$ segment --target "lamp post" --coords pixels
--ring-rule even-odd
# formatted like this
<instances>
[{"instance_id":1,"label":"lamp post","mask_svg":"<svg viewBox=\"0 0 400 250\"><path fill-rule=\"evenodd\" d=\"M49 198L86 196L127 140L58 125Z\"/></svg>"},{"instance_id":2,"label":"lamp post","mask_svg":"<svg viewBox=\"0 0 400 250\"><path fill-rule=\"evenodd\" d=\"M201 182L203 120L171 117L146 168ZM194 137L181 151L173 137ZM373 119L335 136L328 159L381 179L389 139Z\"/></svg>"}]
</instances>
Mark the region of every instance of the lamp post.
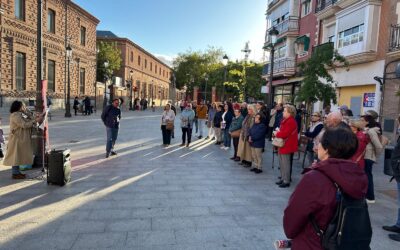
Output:
<instances>
[{"instance_id":1,"label":"lamp post","mask_svg":"<svg viewBox=\"0 0 400 250\"><path fill-rule=\"evenodd\" d=\"M69 44L66 48L67 58L67 75L68 73L67 80L67 93L66 108L65 117L71 117L70 106L70 61L72 57L72 49Z\"/></svg>"},{"instance_id":2,"label":"lamp post","mask_svg":"<svg viewBox=\"0 0 400 250\"><path fill-rule=\"evenodd\" d=\"M107 72L109 64L109 62L107 61L105 61L104 64L105 73L104 78L104 93L103 106L103 110L106 107L107 103L107 82L108 78L107 73L109 72Z\"/></svg>"},{"instance_id":3,"label":"lamp post","mask_svg":"<svg viewBox=\"0 0 400 250\"><path fill-rule=\"evenodd\" d=\"M272 91L273 72L274 68L274 58L275 46L277 39L278 34L279 34L278 30L274 27L269 31L269 35L271 36L271 49L270 54L271 52L270 61L270 65L271 65L270 69L270 73L268 87L268 99L269 99L267 103L268 103L270 109L272 109L273 104ZM267 95L264 97L267 98Z\"/></svg>"},{"instance_id":4,"label":"lamp post","mask_svg":"<svg viewBox=\"0 0 400 250\"><path fill-rule=\"evenodd\" d=\"M95 84L94 88L95 86L95 98L94 102L95 112L97 112L97 65L98 67L97 63L98 55L99 51L100 51L98 47L96 45L96 60L95 71L96 69L95 74L95 79L94 84Z\"/></svg>"},{"instance_id":5,"label":"lamp post","mask_svg":"<svg viewBox=\"0 0 400 250\"><path fill-rule=\"evenodd\" d=\"M0 107L3 107L3 97L1 81L1 78L2 76L0 71ZM2 19L3 13L4 15L4 10L1 6L1 1L0 3L0 24L1 26L3 21ZM1 51L2 44L1 42L0 45L0 49ZM2 40L2 37L0 37L0 40ZM1 27L0 25L0 29L1 31ZM2 36L2 32L0 35ZM1 57L0 59L1 61ZM1 66L1 62L0 64Z\"/></svg>"},{"instance_id":6,"label":"lamp post","mask_svg":"<svg viewBox=\"0 0 400 250\"><path fill-rule=\"evenodd\" d=\"M223 86L222 91L222 101L226 100L225 99L225 85L224 85L227 79L227 67L229 60L228 56L225 54L223 57L224 73L224 82L222 88Z\"/></svg>"},{"instance_id":7,"label":"lamp post","mask_svg":"<svg viewBox=\"0 0 400 250\"><path fill-rule=\"evenodd\" d=\"M207 106L207 90L208 76L206 73L204 77L205 81L205 92L204 90L205 94L204 102Z\"/></svg>"},{"instance_id":8,"label":"lamp post","mask_svg":"<svg viewBox=\"0 0 400 250\"><path fill-rule=\"evenodd\" d=\"M130 76L130 97L129 110L133 110L132 94L133 86L133 77L134 71L132 70L131 69L129 74Z\"/></svg>"},{"instance_id":9,"label":"lamp post","mask_svg":"<svg viewBox=\"0 0 400 250\"><path fill-rule=\"evenodd\" d=\"M154 101L153 96L154 86L154 82L152 79L151 84L152 82L151 87L151 94L150 92L151 96L150 98L151 100L150 104L153 109L153 99Z\"/></svg>"}]
</instances>

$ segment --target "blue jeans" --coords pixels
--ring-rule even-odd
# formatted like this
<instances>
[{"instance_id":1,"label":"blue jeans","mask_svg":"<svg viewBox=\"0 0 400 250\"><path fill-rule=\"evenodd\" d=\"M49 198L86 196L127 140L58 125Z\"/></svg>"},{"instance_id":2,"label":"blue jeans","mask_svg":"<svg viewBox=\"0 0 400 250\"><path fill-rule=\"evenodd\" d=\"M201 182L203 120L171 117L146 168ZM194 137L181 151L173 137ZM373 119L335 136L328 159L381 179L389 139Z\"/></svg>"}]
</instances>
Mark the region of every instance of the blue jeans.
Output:
<instances>
[{"instance_id":1,"label":"blue jeans","mask_svg":"<svg viewBox=\"0 0 400 250\"><path fill-rule=\"evenodd\" d=\"M371 200L375 200L374 191L374 185L373 181L372 168L374 163L372 160L366 159L365 160L365 167L364 169L366 174L368 178L368 187L366 197L366 199Z\"/></svg>"},{"instance_id":2,"label":"blue jeans","mask_svg":"<svg viewBox=\"0 0 400 250\"><path fill-rule=\"evenodd\" d=\"M229 133L229 129L224 129L224 146L226 147L230 147L231 145L231 137Z\"/></svg>"},{"instance_id":3,"label":"blue jeans","mask_svg":"<svg viewBox=\"0 0 400 250\"><path fill-rule=\"evenodd\" d=\"M107 137L106 148L106 152L109 153L112 151L113 151L114 146L118 136L118 128L112 128L106 127Z\"/></svg>"},{"instance_id":4,"label":"blue jeans","mask_svg":"<svg viewBox=\"0 0 400 250\"><path fill-rule=\"evenodd\" d=\"M13 176L15 174L21 174L20 169L19 171L19 166L12 166L12 172Z\"/></svg>"},{"instance_id":5,"label":"blue jeans","mask_svg":"<svg viewBox=\"0 0 400 250\"><path fill-rule=\"evenodd\" d=\"M400 182L397 182L397 186L398 198L398 216L396 224L397 227L400 227Z\"/></svg>"}]
</instances>

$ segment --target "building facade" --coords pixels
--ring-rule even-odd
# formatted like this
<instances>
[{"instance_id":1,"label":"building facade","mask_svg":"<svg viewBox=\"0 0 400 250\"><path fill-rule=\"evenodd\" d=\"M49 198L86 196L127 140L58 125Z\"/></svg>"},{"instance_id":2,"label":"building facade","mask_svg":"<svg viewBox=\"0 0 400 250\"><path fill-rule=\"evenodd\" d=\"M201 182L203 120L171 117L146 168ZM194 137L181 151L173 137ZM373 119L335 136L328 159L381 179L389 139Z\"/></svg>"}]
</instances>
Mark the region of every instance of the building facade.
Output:
<instances>
[{"instance_id":1,"label":"building facade","mask_svg":"<svg viewBox=\"0 0 400 250\"><path fill-rule=\"evenodd\" d=\"M68 73L66 47L70 46L72 50L72 58L70 58L70 76L71 96L95 96L96 68L96 30L99 20L70 0L43 0L42 14L42 26L43 58L42 66L44 79L48 81L48 93L52 99L53 107L64 107L66 95ZM36 96L37 74L36 70L37 64L37 0L0 0L2 10L0 14L0 80L1 104L7 106L15 99L26 100L34 100Z\"/></svg>"},{"instance_id":2,"label":"building facade","mask_svg":"<svg viewBox=\"0 0 400 250\"><path fill-rule=\"evenodd\" d=\"M299 0L268 0L268 6L266 14L267 22L267 26L264 49L271 50L272 46L272 38L269 33L274 28L279 32L276 43L274 45L275 52L274 54L273 75L272 88L273 98L276 103L293 103L295 94L299 89L300 84L296 77L296 41L299 36ZM263 71L263 76L269 83L269 77L271 70L271 63L267 63Z\"/></svg>"},{"instance_id":3,"label":"building facade","mask_svg":"<svg viewBox=\"0 0 400 250\"><path fill-rule=\"evenodd\" d=\"M391 1L389 0L363 0L359 1L351 0L318 0L315 11L318 21L318 40L320 45L329 42L334 43L334 47L341 55L345 56L350 65L348 69L342 68L330 72L335 80L337 89L338 105L346 105L352 110L354 115L357 116L368 110L380 111L381 101L381 86L373 77L382 75L384 67L387 44L386 25L384 18L387 14L387 7Z\"/></svg>"},{"instance_id":4,"label":"building facade","mask_svg":"<svg viewBox=\"0 0 400 250\"><path fill-rule=\"evenodd\" d=\"M147 51L138 45L126 38L121 38L108 31L97 31L97 40L100 42L110 42L115 43L118 48L121 52L122 60L121 67L118 71L113 73L114 77L120 78L120 82L114 82L114 92L118 96L127 98L129 101L130 95L130 89L126 87L128 83L133 82L134 90L132 94L132 99L139 98L139 99L146 98L151 104L154 100L156 106L165 105L168 100L172 100L174 89L172 78L173 71L169 66ZM105 89L99 88L99 97ZM180 98L179 93L176 98Z\"/></svg>"},{"instance_id":5,"label":"building facade","mask_svg":"<svg viewBox=\"0 0 400 250\"><path fill-rule=\"evenodd\" d=\"M387 44L385 65L384 69L380 75L378 75L381 79L383 86L383 104L381 108L383 127L384 131L393 134L392 141L395 141L395 134L397 130L398 122L396 120L400 114L400 99L398 95L400 88L400 0L389 1L389 4L383 6L386 15L382 16L383 28L382 35L385 35L381 39L388 38Z\"/></svg>"}]
</instances>

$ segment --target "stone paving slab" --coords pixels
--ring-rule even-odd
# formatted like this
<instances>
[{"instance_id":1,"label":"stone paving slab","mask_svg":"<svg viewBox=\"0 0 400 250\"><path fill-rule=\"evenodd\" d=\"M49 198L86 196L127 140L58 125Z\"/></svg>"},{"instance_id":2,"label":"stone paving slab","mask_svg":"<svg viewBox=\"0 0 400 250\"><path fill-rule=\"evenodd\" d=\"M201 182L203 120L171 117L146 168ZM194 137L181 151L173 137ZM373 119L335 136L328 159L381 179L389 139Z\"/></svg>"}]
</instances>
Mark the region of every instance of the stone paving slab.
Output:
<instances>
[{"instance_id":1,"label":"stone paving slab","mask_svg":"<svg viewBox=\"0 0 400 250\"><path fill-rule=\"evenodd\" d=\"M160 114L151 112L124 112L116 148L119 154L108 159L104 158L105 131L98 114L88 117L80 116L65 120L62 113L54 112L50 127L50 141L53 148L71 148L73 163L72 182L63 187L49 186L39 178L22 181L11 180L9 167L0 166L0 249L158 249L162 250L195 249L273 249L272 241L285 238L282 226L283 209L300 178L301 167L299 161L294 161L293 184L289 189L278 189L274 183L278 174L277 161L272 169L272 155L269 146L264 154L264 174L257 175L229 160L233 152L221 150L210 141L194 139L190 148L179 148L181 132L176 129L172 147L165 149L161 147ZM396 200L390 195L396 188L382 173L382 158L379 165L374 166L374 176L377 203L370 205L370 213L374 231L371 249L387 250L400 249L400 244L389 240L380 226L393 223L397 214ZM41 177L41 171L37 169L27 172L32 177ZM8 134L7 116L3 120L3 128Z\"/></svg>"}]
</instances>

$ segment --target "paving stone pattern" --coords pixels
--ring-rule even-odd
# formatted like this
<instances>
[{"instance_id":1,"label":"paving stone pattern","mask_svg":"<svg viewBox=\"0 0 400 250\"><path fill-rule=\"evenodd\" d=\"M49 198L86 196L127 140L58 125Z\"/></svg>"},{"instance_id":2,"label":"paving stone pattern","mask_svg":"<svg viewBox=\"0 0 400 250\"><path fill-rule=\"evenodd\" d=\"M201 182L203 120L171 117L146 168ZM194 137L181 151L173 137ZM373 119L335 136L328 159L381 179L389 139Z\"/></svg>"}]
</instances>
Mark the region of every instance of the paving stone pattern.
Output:
<instances>
[{"instance_id":1,"label":"paving stone pattern","mask_svg":"<svg viewBox=\"0 0 400 250\"><path fill-rule=\"evenodd\" d=\"M73 167L72 182L63 187L48 186L45 181L36 179L21 181L10 180L10 167L0 166L0 249L191 249L273 249L272 241L285 238L282 227L282 215L288 199L300 177L301 167L299 161L295 161L292 187L280 190L274 183L278 174L277 162L272 170L272 155L269 145L264 156L264 173L257 175L231 161L232 151L222 151L210 141L194 140L190 148L179 148L181 132L176 128L172 146L167 149L161 148L160 113L146 112L124 112L119 136L116 147L119 155L105 160L105 130L100 120L100 113L89 117L79 116L66 120L61 112L55 112L50 123L51 147L57 149L68 148L72 150ZM381 229L381 225L393 223L396 215L396 199L385 194L396 187L381 173L382 165L376 165L374 170L377 193L377 203L369 206L374 230L372 249L388 250L399 249L400 244L389 240L386 233ZM27 172L32 177L40 175L40 169ZM7 117L3 115L3 128L8 132Z\"/></svg>"}]
</instances>

